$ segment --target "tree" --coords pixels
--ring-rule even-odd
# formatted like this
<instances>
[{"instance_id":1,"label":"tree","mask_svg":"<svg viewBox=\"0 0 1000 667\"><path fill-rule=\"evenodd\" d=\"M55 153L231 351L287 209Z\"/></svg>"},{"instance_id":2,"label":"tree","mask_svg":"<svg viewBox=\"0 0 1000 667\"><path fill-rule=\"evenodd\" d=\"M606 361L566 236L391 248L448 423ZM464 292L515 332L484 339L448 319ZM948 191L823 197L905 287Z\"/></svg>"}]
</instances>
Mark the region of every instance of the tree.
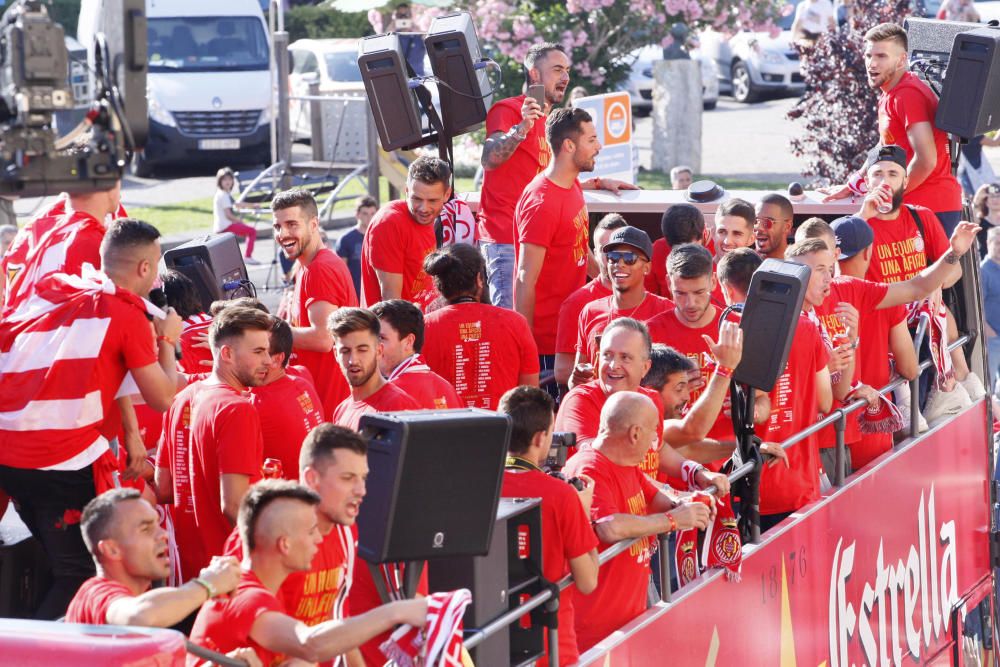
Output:
<instances>
[{"instance_id":1,"label":"tree","mask_svg":"<svg viewBox=\"0 0 1000 667\"><path fill-rule=\"evenodd\" d=\"M477 17L478 34L493 58L503 66L504 85L500 96L517 95L523 82L520 64L531 45L545 41L559 43L565 47L574 62L573 85L583 85L590 94L615 90L627 79L634 59L629 55L638 48L649 45L667 46L671 43L670 30L676 23L684 22L692 31L708 28L729 32L744 28L772 31L780 0L557 0L460 0L459 4Z\"/></svg>"},{"instance_id":2,"label":"tree","mask_svg":"<svg viewBox=\"0 0 1000 667\"><path fill-rule=\"evenodd\" d=\"M796 156L806 158L807 164L804 175L819 184L842 183L854 171L862 166L867 152L879 142L877 111L878 92L867 85L864 58L864 35L871 27L886 22L901 24L911 11L911 0L854 0L852 15L835 30L821 35L814 47L800 47L806 92L788 113L789 118L804 121L804 133L790 141L790 148Z\"/></svg>"}]
</instances>

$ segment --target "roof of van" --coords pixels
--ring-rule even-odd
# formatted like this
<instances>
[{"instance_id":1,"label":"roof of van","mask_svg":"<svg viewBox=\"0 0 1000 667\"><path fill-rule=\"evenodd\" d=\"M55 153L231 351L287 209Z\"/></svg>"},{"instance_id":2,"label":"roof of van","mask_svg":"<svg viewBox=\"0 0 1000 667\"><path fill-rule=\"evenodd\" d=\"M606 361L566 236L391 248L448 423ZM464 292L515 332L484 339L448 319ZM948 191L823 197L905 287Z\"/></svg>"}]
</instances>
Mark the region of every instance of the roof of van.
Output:
<instances>
[{"instance_id":1,"label":"roof of van","mask_svg":"<svg viewBox=\"0 0 1000 667\"><path fill-rule=\"evenodd\" d=\"M231 17L238 16L255 16L264 19L259 0L216 0L209 2L202 0L146 0L147 14L148 18L219 16Z\"/></svg>"}]
</instances>

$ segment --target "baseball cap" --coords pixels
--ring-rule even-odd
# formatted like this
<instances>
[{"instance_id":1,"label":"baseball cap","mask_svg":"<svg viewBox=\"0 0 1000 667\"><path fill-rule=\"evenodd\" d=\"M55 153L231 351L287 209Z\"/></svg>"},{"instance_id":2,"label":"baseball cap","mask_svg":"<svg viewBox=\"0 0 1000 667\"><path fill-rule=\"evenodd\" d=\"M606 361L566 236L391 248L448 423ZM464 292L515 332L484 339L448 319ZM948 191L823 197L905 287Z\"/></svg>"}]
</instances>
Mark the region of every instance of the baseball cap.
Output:
<instances>
[{"instance_id":1,"label":"baseball cap","mask_svg":"<svg viewBox=\"0 0 1000 667\"><path fill-rule=\"evenodd\" d=\"M908 165L908 161L904 149L899 146L894 144L877 146L869 152L864 167L865 173L872 166L878 162L887 161L895 163L902 167L905 171Z\"/></svg>"},{"instance_id":2,"label":"baseball cap","mask_svg":"<svg viewBox=\"0 0 1000 667\"><path fill-rule=\"evenodd\" d=\"M639 228L627 226L614 230L608 242L602 246L601 251L606 253L609 248L622 245L629 246L637 250L642 253L648 262L652 256L652 243L647 233Z\"/></svg>"},{"instance_id":3,"label":"baseball cap","mask_svg":"<svg viewBox=\"0 0 1000 667\"><path fill-rule=\"evenodd\" d=\"M845 216L834 220L831 226L836 237L839 252L838 260L846 260L860 252L872 244L874 240L873 230L865 220L857 216Z\"/></svg>"}]
</instances>

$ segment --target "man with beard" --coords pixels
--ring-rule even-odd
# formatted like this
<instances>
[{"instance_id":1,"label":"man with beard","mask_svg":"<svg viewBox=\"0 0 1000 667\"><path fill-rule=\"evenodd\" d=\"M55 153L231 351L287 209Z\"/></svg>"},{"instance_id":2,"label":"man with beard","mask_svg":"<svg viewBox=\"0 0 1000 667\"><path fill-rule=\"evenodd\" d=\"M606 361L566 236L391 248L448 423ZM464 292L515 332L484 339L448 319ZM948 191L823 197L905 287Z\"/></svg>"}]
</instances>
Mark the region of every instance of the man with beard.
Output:
<instances>
[{"instance_id":1,"label":"man with beard","mask_svg":"<svg viewBox=\"0 0 1000 667\"><path fill-rule=\"evenodd\" d=\"M754 233L757 252L764 258L771 258L783 260L785 251L788 246L788 238L792 230L794 211L792 204L787 198L779 194L773 193L763 196L756 206L756 217L754 227Z\"/></svg>"},{"instance_id":2,"label":"man with beard","mask_svg":"<svg viewBox=\"0 0 1000 667\"><path fill-rule=\"evenodd\" d=\"M947 134L934 125L938 102L937 97L924 82L908 70L908 38L902 27L891 23L883 23L872 28L865 35L865 62L868 85L881 92L878 102L878 127L881 145L898 145L904 153L903 166L907 177L903 193L907 204L924 207L934 212L947 235L953 231L961 219L962 187L951 173ZM843 186L831 193L830 198L841 198L851 195L850 187Z\"/></svg>"},{"instance_id":3,"label":"man with beard","mask_svg":"<svg viewBox=\"0 0 1000 667\"><path fill-rule=\"evenodd\" d=\"M367 413L417 410L422 407L413 398L393 384L386 382L379 369L382 353L382 345L380 341L380 323L378 317L369 310L357 308L339 309L329 320L329 328L334 340L334 351L344 375L351 387L351 396L344 400L333 412L333 423L357 431L361 416Z\"/></svg>"},{"instance_id":4,"label":"man with beard","mask_svg":"<svg viewBox=\"0 0 1000 667\"><path fill-rule=\"evenodd\" d=\"M358 301L349 270L343 260L323 244L320 233L317 206L312 194L304 190L290 190L276 194L272 202L274 236L287 258L299 262L288 317L292 330L295 361L308 369L313 379L327 418L338 404L347 397L349 390L330 353L333 342L326 325L330 315L340 307L357 307Z\"/></svg>"},{"instance_id":5,"label":"man with beard","mask_svg":"<svg viewBox=\"0 0 1000 667\"><path fill-rule=\"evenodd\" d=\"M578 177L581 172L592 171L601 147L592 118L586 111L576 108L562 108L555 111L548 117L546 133L554 154L553 162L529 183L517 205L514 221L517 228L515 238L515 275L514 308L523 315L532 328L543 369L553 369L555 341L559 308L564 299L585 283L588 275L597 276L597 266L588 249L589 217ZM594 179L598 186L616 191L621 188L635 188L615 181Z\"/></svg>"},{"instance_id":6,"label":"man with beard","mask_svg":"<svg viewBox=\"0 0 1000 667\"><path fill-rule=\"evenodd\" d=\"M191 505L194 522L194 533L178 544L186 577L206 566L213 555L222 554L225 541L235 525L240 503L250 485L259 479L263 456L263 442L259 415L248 397L248 389L264 383L271 365L270 346L271 317L259 310L238 306L231 306L220 311L214 319L208 334L214 360L213 372L205 379L190 385L180 392L165 417L165 433L178 433L183 423L189 423L188 470L177 469L178 462L175 455L169 462L170 467L158 467L157 488L172 489L174 506L180 508Z\"/></svg>"},{"instance_id":7,"label":"man with beard","mask_svg":"<svg viewBox=\"0 0 1000 667\"><path fill-rule=\"evenodd\" d=\"M382 300L401 299L414 303L424 310L438 296L432 281L423 269L423 259L437 248L435 223L451 196L451 169L447 162L436 157L422 156L411 162L408 172L404 200L390 201L378 211L370 224L362 245L362 303L366 308Z\"/></svg>"}]
</instances>

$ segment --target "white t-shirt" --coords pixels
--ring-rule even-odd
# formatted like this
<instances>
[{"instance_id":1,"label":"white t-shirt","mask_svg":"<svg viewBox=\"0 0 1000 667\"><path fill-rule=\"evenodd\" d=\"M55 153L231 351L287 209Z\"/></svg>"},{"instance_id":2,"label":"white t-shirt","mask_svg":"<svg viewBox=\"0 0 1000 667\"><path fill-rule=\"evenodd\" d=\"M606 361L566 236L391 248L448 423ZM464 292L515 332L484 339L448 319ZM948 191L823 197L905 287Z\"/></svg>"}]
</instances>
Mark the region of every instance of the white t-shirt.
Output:
<instances>
[{"instance_id":1,"label":"white t-shirt","mask_svg":"<svg viewBox=\"0 0 1000 667\"><path fill-rule=\"evenodd\" d=\"M218 233L223 232L232 224L226 215L226 209L232 208L234 201L231 193L219 188L215 193L213 205L213 232Z\"/></svg>"},{"instance_id":2,"label":"white t-shirt","mask_svg":"<svg viewBox=\"0 0 1000 667\"><path fill-rule=\"evenodd\" d=\"M802 30L811 33L824 33L830 28L830 19L835 16L835 11L830 0L802 0L796 7L796 14L795 19Z\"/></svg>"}]
</instances>

